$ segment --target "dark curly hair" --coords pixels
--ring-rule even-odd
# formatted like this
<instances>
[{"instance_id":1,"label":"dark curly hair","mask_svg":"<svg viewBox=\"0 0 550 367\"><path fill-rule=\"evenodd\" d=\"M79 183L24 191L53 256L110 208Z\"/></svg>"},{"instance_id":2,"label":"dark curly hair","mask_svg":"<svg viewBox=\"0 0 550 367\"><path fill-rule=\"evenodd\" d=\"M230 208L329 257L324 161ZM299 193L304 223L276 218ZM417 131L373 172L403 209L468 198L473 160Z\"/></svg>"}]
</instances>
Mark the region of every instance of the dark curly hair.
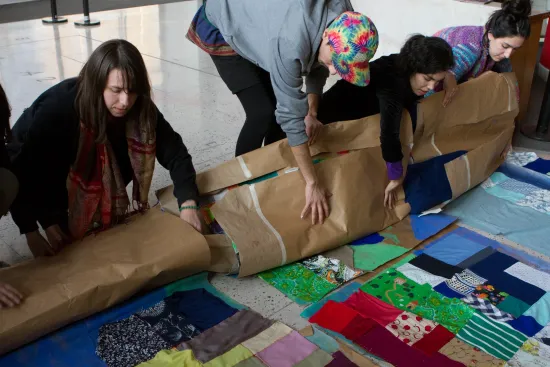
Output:
<instances>
[{"instance_id":1,"label":"dark curly hair","mask_svg":"<svg viewBox=\"0 0 550 367\"><path fill-rule=\"evenodd\" d=\"M530 36L530 28L529 17L531 13L531 0L504 0L502 4L502 8L491 15L485 26L484 42L487 47L488 43L488 33L490 33L496 38L519 36L526 39Z\"/></svg>"},{"instance_id":2,"label":"dark curly hair","mask_svg":"<svg viewBox=\"0 0 550 367\"><path fill-rule=\"evenodd\" d=\"M428 37L421 35L414 35L409 38L401 49L400 54L399 62L402 72L409 77L417 73L426 74L435 74L440 72L444 72L450 69L454 66L454 58L451 46L443 39L436 37Z\"/></svg>"},{"instance_id":3,"label":"dark curly hair","mask_svg":"<svg viewBox=\"0 0 550 367\"><path fill-rule=\"evenodd\" d=\"M5 143L10 141L12 136L11 131L10 124L11 110L5 91L0 84L0 133L2 137L3 142Z\"/></svg>"}]
</instances>

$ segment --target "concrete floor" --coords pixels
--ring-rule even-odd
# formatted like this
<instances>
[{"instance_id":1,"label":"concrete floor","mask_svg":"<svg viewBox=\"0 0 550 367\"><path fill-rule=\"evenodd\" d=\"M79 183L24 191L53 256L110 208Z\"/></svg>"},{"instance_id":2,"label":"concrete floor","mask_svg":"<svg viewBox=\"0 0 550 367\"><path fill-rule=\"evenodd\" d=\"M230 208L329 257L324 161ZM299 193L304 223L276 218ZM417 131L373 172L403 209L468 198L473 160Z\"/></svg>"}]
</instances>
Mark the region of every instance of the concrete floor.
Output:
<instances>
[{"instance_id":1,"label":"concrete floor","mask_svg":"<svg viewBox=\"0 0 550 367\"><path fill-rule=\"evenodd\" d=\"M229 91L219 76L209 56L200 50L184 38L189 24L201 2L193 0L182 2L102 12L94 14L103 22L100 27L83 29L75 28L71 22L81 17L77 16L70 17L70 23L54 26L45 26L39 20L0 24L0 81L6 90L13 109L14 122L24 109L29 106L40 93L63 79L76 76L91 53L101 42L114 38L124 38L135 44L142 53L150 75L157 105L166 118L182 136L193 157L197 171L205 170L233 157L236 139L244 120L244 112L237 99ZM235 299L268 317L280 320L298 329L308 323L299 317L301 308L270 286L255 277L240 280L216 275L212 281L215 286ZM25 241L11 219L7 217L0 220L0 260L11 264L30 259L31 255ZM404 39L392 37L386 31L384 45L376 57L398 51ZM169 173L157 164L151 192L171 184ZM371 6L361 2L356 5L358 11L367 11L359 6ZM332 78L327 85L327 88L336 80Z\"/></svg>"}]
</instances>

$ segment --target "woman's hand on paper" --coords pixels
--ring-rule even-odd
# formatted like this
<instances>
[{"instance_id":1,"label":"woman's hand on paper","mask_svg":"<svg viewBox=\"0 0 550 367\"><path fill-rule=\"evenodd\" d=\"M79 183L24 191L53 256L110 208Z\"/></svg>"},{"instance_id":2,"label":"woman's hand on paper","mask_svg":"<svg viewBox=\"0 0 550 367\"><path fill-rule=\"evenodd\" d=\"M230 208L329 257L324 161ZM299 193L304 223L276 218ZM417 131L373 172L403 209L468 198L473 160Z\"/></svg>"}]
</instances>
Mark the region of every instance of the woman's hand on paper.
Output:
<instances>
[{"instance_id":1,"label":"woman's hand on paper","mask_svg":"<svg viewBox=\"0 0 550 367\"><path fill-rule=\"evenodd\" d=\"M23 296L20 292L8 284L0 282L0 309L5 308L9 308L14 307L18 305L22 302Z\"/></svg>"},{"instance_id":2,"label":"woman's hand on paper","mask_svg":"<svg viewBox=\"0 0 550 367\"><path fill-rule=\"evenodd\" d=\"M445 94L443 102L443 107L447 107L452 101L453 97L455 96L458 91L458 86L456 78L453 73L447 72L445 78L443 82L443 86L445 91Z\"/></svg>"},{"instance_id":3,"label":"woman's hand on paper","mask_svg":"<svg viewBox=\"0 0 550 367\"><path fill-rule=\"evenodd\" d=\"M200 219L198 210L194 209L183 209L180 213L180 218L192 226L194 229L200 233L202 233L202 224ZM183 203L182 206L197 206L196 202L192 200Z\"/></svg>"},{"instance_id":4,"label":"woman's hand on paper","mask_svg":"<svg viewBox=\"0 0 550 367\"><path fill-rule=\"evenodd\" d=\"M332 194L320 184L316 182L312 183L307 183L305 191L306 200L306 204L301 214L302 219L306 217L311 213L312 220L312 224L322 224L329 215L330 211L328 203L328 199Z\"/></svg>"},{"instance_id":5,"label":"woman's hand on paper","mask_svg":"<svg viewBox=\"0 0 550 367\"><path fill-rule=\"evenodd\" d=\"M308 141L308 145L310 145L314 144L323 126L323 125L316 117L316 116L311 115L307 115L304 120L305 122L306 129L306 133L309 139Z\"/></svg>"},{"instance_id":6,"label":"woman's hand on paper","mask_svg":"<svg viewBox=\"0 0 550 367\"><path fill-rule=\"evenodd\" d=\"M397 201L397 195L398 191L402 184L403 180L404 179L400 179L398 180L391 180L385 189L384 202L385 207L392 209L394 208Z\"/></svg>"}]
</instances>

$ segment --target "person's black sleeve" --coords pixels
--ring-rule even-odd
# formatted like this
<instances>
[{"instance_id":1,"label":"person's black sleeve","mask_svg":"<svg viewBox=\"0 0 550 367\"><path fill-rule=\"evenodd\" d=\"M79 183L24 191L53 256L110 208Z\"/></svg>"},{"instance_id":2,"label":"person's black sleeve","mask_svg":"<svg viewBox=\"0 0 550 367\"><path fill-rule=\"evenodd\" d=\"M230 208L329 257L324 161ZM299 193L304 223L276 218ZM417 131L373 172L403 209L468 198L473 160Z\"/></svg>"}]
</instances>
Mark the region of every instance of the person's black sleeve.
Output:
<instances>
[{"instance_id":1,"label":"person's black sleeve","mask_svg":"<svg viewBox=\"0 0 550 367\"><path fill-rule=\"evenodd\" d=\"M403 109L404 107L402 94L399 88L395 87L391 85L382 87L378 87L376 93L378 99L380 110L381 138L380 136L383 159L387 162L391 163L401 161L403 157L402 149L400 139L400 128Z\"/></svg>"},{"instance_id":2,"label":"person's black sleeve","mask_svg":"<svg viewBox=\"0 0 550 367\"><path fill-rule=\"evenodd\" d=\"M163 115L158 111L157 123L156 134L157 132L156 143L156 153L159 163L165 168L169 170L174 186L174 194L178 201L178 206L188 200L194 200L198 205L199 201L199 194L196 182L196 173L193 165L191 156L183 142L181 137L171 126L165 119Z\"/></svg>"}]
</instances>

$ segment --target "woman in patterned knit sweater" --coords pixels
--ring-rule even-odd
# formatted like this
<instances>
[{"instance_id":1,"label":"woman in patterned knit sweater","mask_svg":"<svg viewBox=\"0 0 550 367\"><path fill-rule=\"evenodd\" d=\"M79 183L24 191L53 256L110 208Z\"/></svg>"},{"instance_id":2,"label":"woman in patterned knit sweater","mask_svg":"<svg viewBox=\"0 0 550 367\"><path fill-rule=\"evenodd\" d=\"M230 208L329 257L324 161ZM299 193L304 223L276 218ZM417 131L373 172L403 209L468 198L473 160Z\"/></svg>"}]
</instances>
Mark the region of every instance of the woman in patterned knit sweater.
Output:
<instances>
[{"instance_id":1,"label":"woman in patterned knit sweater","mask_svg":"<svg viewBox=\"0 0 550 367\"><path fill-rule=\"evenodd\" d=\"M447 28L437 32L435 36L444 39L452 46L455 59L455 67L448 72L442 86L445 91L444 106L448 105L458 89L457 84L479 76L487 71L506 72L512 71L511 63L509 59L515 50L521 47L530 34L529 16L531 12L531 0L504 0L501 9L492 14L485 26L463 26Z\"/></svg>"}]
</instances>

